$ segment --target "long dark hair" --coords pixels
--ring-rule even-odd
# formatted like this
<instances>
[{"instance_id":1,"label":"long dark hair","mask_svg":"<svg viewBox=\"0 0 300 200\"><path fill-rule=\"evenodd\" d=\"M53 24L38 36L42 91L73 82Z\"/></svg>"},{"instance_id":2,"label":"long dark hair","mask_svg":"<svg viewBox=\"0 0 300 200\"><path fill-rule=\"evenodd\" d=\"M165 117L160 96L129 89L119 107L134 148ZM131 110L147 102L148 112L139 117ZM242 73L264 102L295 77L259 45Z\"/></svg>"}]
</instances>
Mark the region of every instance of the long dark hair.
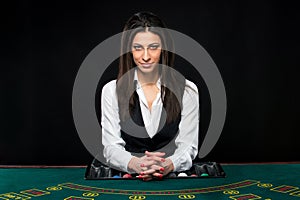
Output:
<instances>
[{"instance_id":1,"label":"long dark hair","mask_svg":"<svg viewBox=\"0 0 300 200\"><path fill-rule=\"evenodd\" d=\"M167 123L174 121L181 113L181 107L183 92L185 84L185 78L179 78L175 75L173 70L167 70L164 66L173 67L175 58L173 42L171 36L166 29L165 23L156 15L148 11L144 11L135 14L129 18L124 27L121 44L121 53L119 65L119 70L117 80L117 91L119 108L119 112L121 120L125 120L129 118L128 114L132 114L132 110L135 106L136 99L136 95L132 95L132 91L135 91L134 74L134 70L130 70L135 67L135 65L131 51L131 46L133 39L138 32L143 32L146 30L159 35L162 43L162 48L159 65L160 64L159 72L161 79L161 96L164 108L165 108L167 116ZM124 78L124 74L126 74L126 78ZM168 89L172 87L172 91ZM129 100L129 106L128 103L128 98Z\"/></svg>"}]
</instances>

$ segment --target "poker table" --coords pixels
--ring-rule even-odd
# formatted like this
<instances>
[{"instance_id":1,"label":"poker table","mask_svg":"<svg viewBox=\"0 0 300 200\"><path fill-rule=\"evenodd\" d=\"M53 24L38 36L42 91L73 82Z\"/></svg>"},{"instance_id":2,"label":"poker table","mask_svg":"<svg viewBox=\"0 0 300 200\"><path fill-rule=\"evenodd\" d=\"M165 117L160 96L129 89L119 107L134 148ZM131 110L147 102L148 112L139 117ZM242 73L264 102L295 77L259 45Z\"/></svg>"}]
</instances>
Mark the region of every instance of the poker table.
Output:
<instances>
[{"instance_id":1,"label":"poker table","mask_svg":"<svg viewBox=\"0 0 300 200\"><path fill-rule=\"evenodd\" d=\"M183 199L220 200L224 199L245 200L252 200L256 199L269 200L300 200L300 163L258 163L226 164L221 163L223 169L226 173L226 176L221 178L207 178L203 177L193 178L180 177L172 179L155 180L146 182L138 179L123 179L95 180L88 180L84 178L85 166L0 166L0 200L18 199L23 200L27 199L34 200L46 199L77 200L81 199L86 200L103 200L101 199L118 200L126 199L133 200L156 200L163 199L168 200Z\"/></svg>"}]
</instances>

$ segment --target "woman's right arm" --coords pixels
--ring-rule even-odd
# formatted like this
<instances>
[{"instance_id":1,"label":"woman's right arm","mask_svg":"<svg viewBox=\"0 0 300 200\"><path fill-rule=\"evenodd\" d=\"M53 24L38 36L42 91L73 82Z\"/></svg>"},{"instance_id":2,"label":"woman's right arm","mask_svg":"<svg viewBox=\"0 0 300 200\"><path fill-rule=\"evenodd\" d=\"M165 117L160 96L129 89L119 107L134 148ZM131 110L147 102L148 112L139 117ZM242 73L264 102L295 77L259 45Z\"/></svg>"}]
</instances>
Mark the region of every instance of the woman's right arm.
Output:
<instances>
[{"instance_id":1,"label":"woman's right arm","mask_svg":"<svg viewBox=\"0 0 300 200\"><path fill-rule=\"evenodd\" d=\"M157 162L150 157L145 155L141 157L136 157L131 155L131 153L125 150L125 142L121 136L121 130L119 113L117 96L116 91L116 80L108 82L102 89L101 100L101 115L102 137L102 144L104 145L104 149L103 154L109 166L114 167L118 170L127 172L132 173L139 173L145 170L150 166ZM158 155L163 156L164 155ZM157 158L160 159L160 157Z\"/></svg>"},{"instance_id":2,"label":"woman's right arm","mask_svg":"<svg viewBox=\"0 0 300 200\"><path fill-rule=\"evenodd\" d=\"M124 145L125 147L125 141L122 139L120 130L121 128L119 122L120 122L117 96L116 91L116 82L117 81L113 80L104 85L102 89L101 100L101 115L102 137L102 144L104 145L104 149L103 153L106 160L109 165L114 167L122 171L128 171L127 167L130 160L131 160L132 156L129 152L125 150Z\"/></svg>"}]
</instances>

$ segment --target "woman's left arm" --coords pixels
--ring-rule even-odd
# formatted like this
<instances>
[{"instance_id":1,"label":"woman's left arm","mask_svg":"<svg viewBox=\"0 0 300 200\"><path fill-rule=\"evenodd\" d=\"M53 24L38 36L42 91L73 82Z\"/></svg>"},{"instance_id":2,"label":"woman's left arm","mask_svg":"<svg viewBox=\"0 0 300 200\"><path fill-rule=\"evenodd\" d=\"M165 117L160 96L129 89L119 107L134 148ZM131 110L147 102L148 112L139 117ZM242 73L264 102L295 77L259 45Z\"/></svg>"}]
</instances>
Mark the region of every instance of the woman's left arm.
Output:
<instances>
[{"instance_id":1,"label":"woman's left arm","mask_svg":"<svg viewBox=\"0 0 300 200\"><path fill-rule=\"evenodd\" d=\"M182 103L183 105L181 115L181 120L179 126L179 132L175 141L176 148L174 154L164 159L160 156L156 155L160 152L146 152L146 156L158 162L153 165L147 170L143 172L142 177L146 180L152 179L150 175L162 178L160 177L161 174L165 175L172 171L182 171L190 169L192 165L192 161L196 156L198 152L199 128L199 96L197 86L193 83L187 80L186 87L183 97Z\"/></svg>"},{"instance_id":2,"label":"woman's left arm","mask_svg":"<svg viewBox=\"0 0 300 200\"><path fill-rule=\"evenodd\" d=\"M186 88L184 92L182 102L182 106L181 121L179 125L179 132L177 137L175 141L176 149L172 156L168 157L172 162L173 166L173 171L182 171L190 169L192 165L192 161L197 155L198 151L199 129L199 99L198 88L193 82L186 80Z\"/></svg>"}]
</instances>

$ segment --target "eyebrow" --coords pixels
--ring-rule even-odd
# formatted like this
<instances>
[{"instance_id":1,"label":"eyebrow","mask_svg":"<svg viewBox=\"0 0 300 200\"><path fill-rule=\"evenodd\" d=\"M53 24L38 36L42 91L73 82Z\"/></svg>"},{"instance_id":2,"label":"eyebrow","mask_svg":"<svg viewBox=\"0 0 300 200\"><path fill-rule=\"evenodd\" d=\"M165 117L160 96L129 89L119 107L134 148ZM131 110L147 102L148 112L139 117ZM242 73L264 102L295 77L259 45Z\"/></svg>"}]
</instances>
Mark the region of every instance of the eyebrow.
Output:
<instances>
[{"instance_id":1,"label":"eyebrow","mask_svg":"<svg viewBox=\"0 0 300 200\"><path fill-rule=\"evenodd\" d=\"M158 42L153 42L155 43L148 44L148 46L155 45L162 45ZM133 43L133 46L144 46L138 43Z\"/></svg>"}]
</instances>

